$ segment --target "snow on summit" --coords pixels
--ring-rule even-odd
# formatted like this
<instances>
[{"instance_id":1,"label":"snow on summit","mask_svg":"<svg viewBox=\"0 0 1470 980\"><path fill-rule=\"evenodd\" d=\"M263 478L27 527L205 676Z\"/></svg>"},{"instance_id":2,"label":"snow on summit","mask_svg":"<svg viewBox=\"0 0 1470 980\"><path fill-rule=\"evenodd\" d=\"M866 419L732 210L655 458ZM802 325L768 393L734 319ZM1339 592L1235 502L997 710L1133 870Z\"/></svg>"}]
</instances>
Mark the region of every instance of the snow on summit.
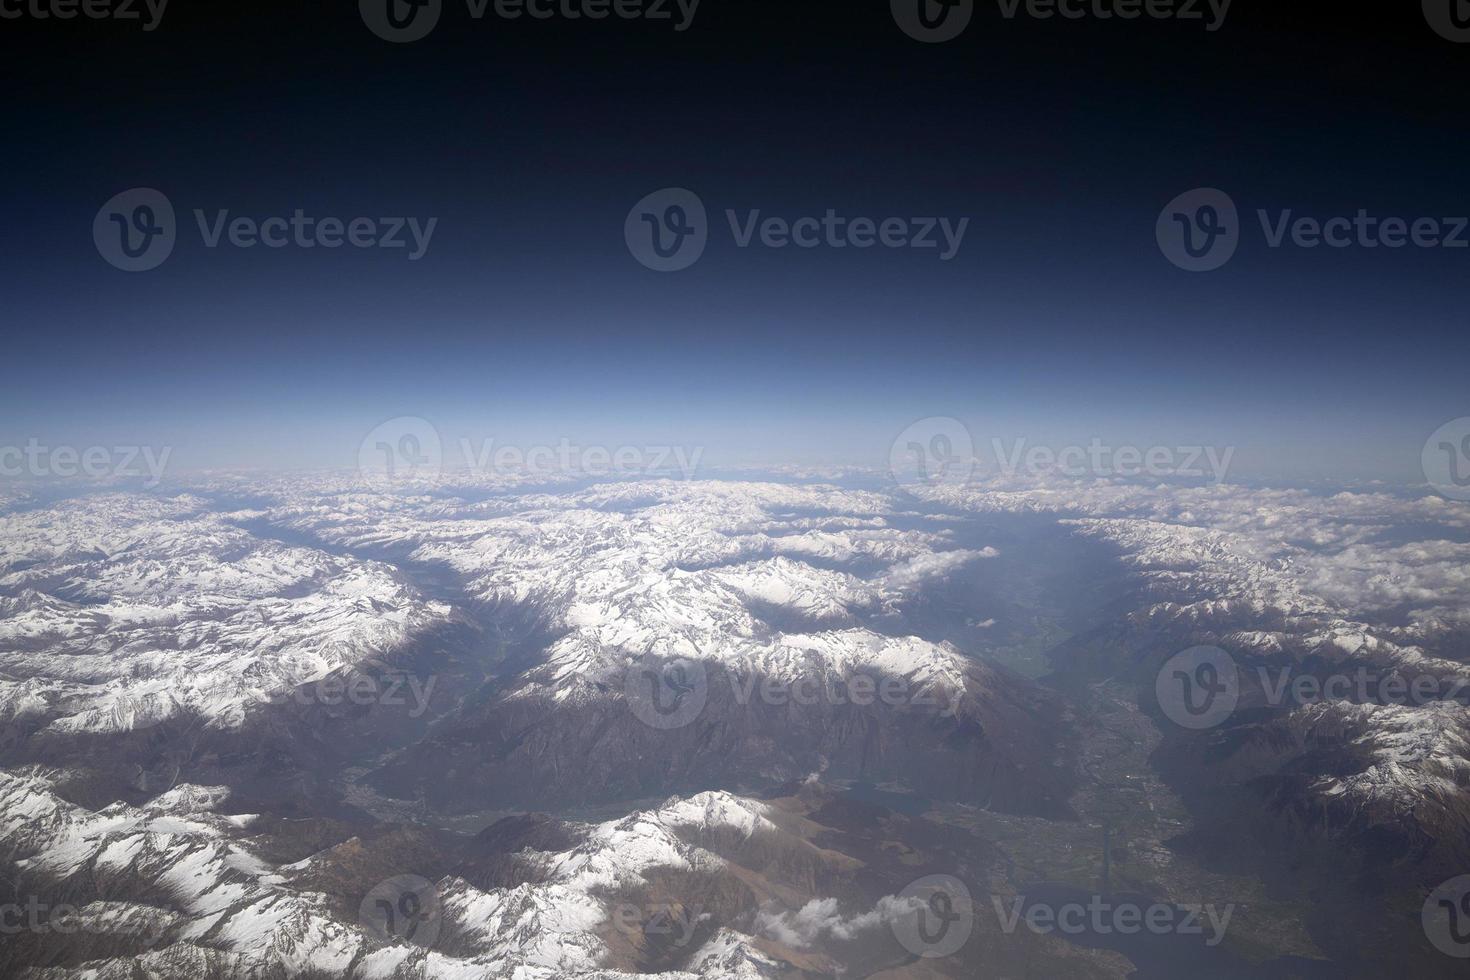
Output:
<instances>
[{"instance_id":1,"label":"snow on summit","mask_svg":"<svg viewBox=\"0 0 1470 980\"><path fill-rule=\"evenodd\" d=\"M449 606L423 598L387 565L338 556L257 537L223 514L209 513L199 499L108 495L0 517L0 684L0 716L47 716L57 732L117 732L155 725L182 714L198 715L215 725L236 725L247 707L258 700L398 646L452 615Z\"/></svg>"},{"instance_id":2,"label":"snow on summit","mask_svg":"<svg viewBox=\"0 0 1470 980\"><path fill-rule=\"evenodd\" d=\"M1244 670L1394 670L1469 680L1470 507L1376 491L1326 494L1255 488L993 483L889 493L816 483L644 480L555 489L454 484L399 494L338 479L306 477L200 483L187 494L104 493L0 509L0 721L20 760L0 771L0 842L26 877L105 890L86 905L94 921L142 921L163 937L158 948L35 972L35 977L331 976L412 980L612 978L650 950L616 928L617 901L693 883L749 912L742 921L700 921L699 941L658 962L676 980L779 977L787 967L732 881L775 895L748 867L817 860L775 791L814 771L830 784L882 770L884 786L922 777L995 810L1072 815L1071 696L989 661L974 632L933 625L942 616L1039 641L1034 660L1098 657L1100 676L1119 677L1196 643L1224 646ZM1309 826L1450 840L1470 812L1470 707L1450 697L1391 704L1339 701L1264 705L1258 698L1228 724L1196 736L1164 732L1165 747L1245 785L1274 787L1279 811L1310 814ZM336 671L436 645L453 630L486 642L432 662L484 669L442 672L450 699L418 729L392 729L339 773L309 767L363 733L310 705L272 715L263 702ZM1078 546L1099 547L1123 584L1105 623L1065 650L1038 611L989 586L1032 539L1001 524L1017 514ZM356 921L365 891L424 854L444 916L444 949L380 942ZM626 679L646 659L694 659L709 671L711 699L697 720L669 735L630 713ZM746 710L756 678L819 693L873 675L904 680L912 704L846 712L783 701ZM440 858L443 841L479 833L515 845L459 862ZM265 729L310 761L280 760L247 738ZM254 806L301 789L301 814ZM176 729L207 730L212 739L175 750ZM125 773L100 771L136 750L140 761ZM80 747L58 764L45 747Z\"/></svg>"}]
</instances>

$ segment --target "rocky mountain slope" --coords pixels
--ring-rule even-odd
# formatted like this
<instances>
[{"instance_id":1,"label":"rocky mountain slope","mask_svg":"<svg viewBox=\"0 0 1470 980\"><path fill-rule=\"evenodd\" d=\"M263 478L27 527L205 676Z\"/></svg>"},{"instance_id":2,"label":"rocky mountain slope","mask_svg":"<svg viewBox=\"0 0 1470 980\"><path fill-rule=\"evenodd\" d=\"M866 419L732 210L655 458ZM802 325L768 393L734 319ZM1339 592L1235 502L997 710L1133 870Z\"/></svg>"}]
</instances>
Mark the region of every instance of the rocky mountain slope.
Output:
<instances>
[{"instance_id":1,"label":"rocky mountain slope","mask_svg":"<svg viewBox=\"0 0 1470 980\"><path fill-rule=\"evenodd\" d=\"M1196 815L1175 846L1213 868L1248 869L1286 892L1332 886L1307 925L1323 942L1401 950L1416 903L1453 868L1470 868L1469 508L1409 495L1085 484L976 485L890 494L818 483L629 481L553 491L460 485L404 492L305 478L207 482L166 494L99 493L51 503L11 494L0 508L0 868L25 928L7 943L0 971L42 977L701 977L969 976L982 969L1085 977L1127 974L1120 956L974 918L974 936L950 955L928 958L905 946L914 882L937 875L965 880L977 900L1014 872L982 836L917 814L941 806L1053 823L1077 820L1073 798L1088 757L1076 710L1091 684L1129 682L1164 737L1152 761ZM1044 515L1111 552L1132 586L1118 613L1047 648L1053 675L1028 680L968 645L997 612L968 598L979 573L1026 537L985 532L1010 515ZM1180 724L1163 692L1174 656L1203 643L1226 654L1233 708L1203 728Z\"/></svg>"}]
</instances>

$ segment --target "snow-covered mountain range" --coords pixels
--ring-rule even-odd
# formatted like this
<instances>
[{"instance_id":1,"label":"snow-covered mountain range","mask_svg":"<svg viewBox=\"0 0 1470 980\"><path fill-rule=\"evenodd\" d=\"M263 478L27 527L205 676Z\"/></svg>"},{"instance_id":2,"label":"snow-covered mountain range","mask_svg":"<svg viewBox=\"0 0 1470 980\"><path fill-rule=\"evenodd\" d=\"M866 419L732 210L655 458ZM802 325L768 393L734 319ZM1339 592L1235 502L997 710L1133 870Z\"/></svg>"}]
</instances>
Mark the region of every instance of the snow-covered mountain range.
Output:
<instances>
[{"instance_id":1,"label":"snow-covered mountain range","mask_svg":"<svg viewBox=\"0 0 1470 980\"><path fill-rule=\"evenodd\" d=\"M338 976L367 977L836 976L845 956L893 953L865 930L827 931L822 948L792 945L797 914L842 894L842 915L881 925L904 881L863 881L853 855L790 787L856 784L1047 820L1067 820L1081 771L1073 682L1126 677L1165 735L1158 765L1197 806L1296 841L1329 842L1405 870L1470 858L1470 507L1410 494L1083 483L982 484L887 492L811 482L637 480L542 490L452 484L394 492L332 478L214 479L156 494L105 492L45 503L12 492L0 508L0 835L14 895L58 895L89 924L70 935L38 929L11 961L44 976ZM1043 683L1006 668L915 612L1008 555L987 521L1044 519L1110 552L1132 599L1049 651L1054 678ZM1222 647L1241 669L1240 708L1214 729L1181 732L1147 698L1163 662L1196 643ZM376 934L359 907L375 885L409 876L434 896L434 942ZM1275 679L1362 671L1373 679L1362 698L1272 697ZM1389 675L1439 678L1441 687L1394 700L1379 685ZM588 805L623 814L589 821L512 816ZM1097 958L1071 963L1081 975L1109 975ZM990 623L995 609L964 608L966 622ZM672 921L650 932L649 908Z\"/></svg>"}]
</instances>

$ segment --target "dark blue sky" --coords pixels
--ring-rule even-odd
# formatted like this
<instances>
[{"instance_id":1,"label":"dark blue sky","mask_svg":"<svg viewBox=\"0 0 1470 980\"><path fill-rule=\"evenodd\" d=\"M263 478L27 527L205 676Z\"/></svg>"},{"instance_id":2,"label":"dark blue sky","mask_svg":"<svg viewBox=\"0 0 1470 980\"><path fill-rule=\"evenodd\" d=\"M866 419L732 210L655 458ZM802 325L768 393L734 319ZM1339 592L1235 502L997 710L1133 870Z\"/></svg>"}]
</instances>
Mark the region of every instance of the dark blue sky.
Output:
<instances>
[{"instance_id":1,"label":"dark blue sky","mask_svg":"<svg viewBox=\"0 0 1470 980\"><path fill-rule=\"evenodd\" d=\"M431 37L401 46L374 38L349 2L288 15L246 4L206 12L180 3L151 34L118 23L7 21L0 25L6 99L6 329L11 368L0 396L0 441L172 444L177 466L351 465L363 433L391 415L427 416L452 440L674 442L707 446L711 458L882 462L896 433L921 416L959 416L980 439L1238 445L1241 476L1417 479L1422 441L1445 420L1469 414L1465 312L1470 250L1267 248L1254 211L1442 218L1465 214L1463 92L1470 50L1434 35L1413 3L1391 12L1324 3L1238 5L1220 32L1181 22L1006 21L987 3L960 39L920 45L897 30L885 3L762 5L704 0L689 31L647 22L472 22L453 1ZM413 263L401 251L205 248L192 209L238 214L439 218L428 252ZM724 209L777 216L969 217L963 248L947 263L930 250L736 248ZM1219 272L1189 274L1168 263L1155 240L1155 220L1170 198L1202 185L1227 190L1245 219L1239 254ZM711 244L693 268L661 275L636 263L623 242L624 218L642 196L673 185L696 191L710 212ZM101 260L90 231L103 202L133 186L161 189L179 212L179 241L162 267L130 275Z\"/></svg>"}]
</instances>

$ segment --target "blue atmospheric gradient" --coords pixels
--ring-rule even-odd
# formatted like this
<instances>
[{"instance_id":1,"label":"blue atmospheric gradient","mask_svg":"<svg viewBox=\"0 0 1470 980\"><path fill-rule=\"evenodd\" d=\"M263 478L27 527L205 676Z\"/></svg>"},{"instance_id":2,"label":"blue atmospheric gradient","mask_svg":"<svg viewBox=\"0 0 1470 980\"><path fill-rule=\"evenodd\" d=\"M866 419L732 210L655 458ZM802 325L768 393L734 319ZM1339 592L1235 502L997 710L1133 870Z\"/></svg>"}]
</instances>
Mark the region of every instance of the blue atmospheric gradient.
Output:
<instances>
[{"instance_id":1,"label":"blue atmospheric gradient","mask_svg":"<svg viewBox=\"0 0 1470 980\"><path fill-rule=\"evenodd\" d=\"M677 42L635 24L450 32L398 49L336 20L316 25L332 44L309 31L246 35L250 56L222 60L187 16L127 52L83 49L133 87L129 98L110 100L82 82L23 88L13 106L5 208L7 380L0 388L0 443L171 445L174 469L353 466L363 434L391 416L424 416L453 442L701 445L710 463L884 463L896 434L925 416L961 418L980 443L1236 446L1233 475L1251 479L1420 481L1423 441L1447 420L1468 415L1466 302L1470 249L1273 246L1260 218L1372 215L1443 220L1468 213L1452 103L1427 97L1460 76L1461 52L1435 37L1273 33L1243 10L1237 35L1183 36L1176 25L1140 24L1135 32L1051 24L990 24L947 46L916 45L894 29L881 5L843 26L802 14L773 35L755 13L710 8ZM300 210L313 218L438 219L421 258L404 249L207 244L221 212L258 223ZM842 218L968 221L959 249L770 246L738 237L754 211L789 222L830 212ZM161 189L178 215L174 252L153 271L124 273L99 256L91 230L104 201L136 186ZM1161 208L1197 187L1222 188L1239 209L1237 253L1219 270L1192 274L1170 263L1155 236ZM708 247L688 269L656 273L634 259L623 236L635 203L669 186L693 190L706 210Z\"/></svg>"}]
</instances>

